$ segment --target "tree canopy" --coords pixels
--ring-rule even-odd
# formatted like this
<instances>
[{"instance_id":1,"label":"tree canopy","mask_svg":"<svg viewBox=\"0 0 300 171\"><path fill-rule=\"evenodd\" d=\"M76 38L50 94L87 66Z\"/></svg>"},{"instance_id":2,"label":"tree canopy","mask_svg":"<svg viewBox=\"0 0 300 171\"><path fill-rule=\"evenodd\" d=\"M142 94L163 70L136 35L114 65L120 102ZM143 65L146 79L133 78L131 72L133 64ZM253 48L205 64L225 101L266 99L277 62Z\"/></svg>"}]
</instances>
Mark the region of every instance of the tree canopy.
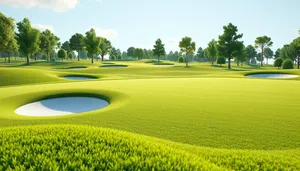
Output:
<instances>
[{"instance_id":1,"label":"tree canopy","mask_svg":"<svg viewBox=\"0 0 300 171\"><path fill-rule=\"evenodd\" d=\"M97 37L95 30L92 28L90 31L86 32L86 37L84 39L84 44L88 53L89 53L89 57L91 58L91 63L94 63L94 57L95 55L100 53L101 52L100 45L101 41L100 37Z\"/></svg>"},{"instance_id":2,"label":"tree canopy","mask_svg":"<svg viewBox=\"0 0 300 171\"><path fill-rule=\"evenodd\" d=\"M101 38L100 47L101 51L100 53L102 61L104 60L104 56L110 53L112 49L112 47L111 42L105 38Z\"/></svg>"},{"instance_id":3,"label":"tree canopy","mask_svg":"<svg viewBox=\"0 0 300 171\"><path fill-rule=\"evenodd\" d=\"M51 60L50 57L51 57L50 54L54 48L56 45L57 47L58 41L59 39L49 30L48 29L46 30L41 33L40 40L40 49L44 52L45 52L47 57L47 61Z\"/></svg>"},{"instance_id":4,"label":"tree canopy","mask_svg":"<svg viewBox=\"0 0 300 171\"><path fill-rule=\"evenodd\" d=\"M31 54L33 54L39 50L39 46L40 40L39 41L40 35L40 31L36 29L32 28L30 21L28 18L24 18L23 21L17 23L18 33L16 33L17 37L17 40L20 47L20 51L26 55L27 59L27 65L29 65L29 59Z\"/></svg>"},{"instance_id":5,"label":"tree canopy","mask_svg":"<svg viewBox=\"0 0 300 171\"><path fill-rule=\"evenodd\" d=\"M180 51L183 53L185 53L186 59L186 66L188 66L188 54L193 54L195 52L196 48L196 43L192 41L192 38L188 37L184 37L179 43Z\"/></svg>"},{"instance_id":6,"label":"tree canopy","mask_svg":"<svg viewBox=\"0 0 300 171\"><path fill-rule=\"evenodd\" d=\"M273 42L272 42L270 37L264 36L260 36L262 37L257 37L255 41L255 48L259 48L261 51L261 66L263 66L264 56L265 55L264 50L265 48L270 47L273 45Z\"/></svg>"},{"instance_id":7,"label":"tree canopy","mask_svg":"<svg viewBox=\"0 0 300 171\"><path fill-rule=\"evenodd\" d=\"M231 69L231 59L235 56L238 51L240 51L241 45L243 42L238 40L243 37L243 34L239 34L237 33L238 31L237 26L235 26L231 23L227 24L229 25L223 27L224 32L223 33L223 34L219 36L218 45L217 44L218 55L221 56L228 58L228 69Z\"/></svg>"},{"instance_id":8,"label":"tree canopy","mask_svg":"<svg viewBox=\"0 0 300 171\"><path fill-rule=\"evenodd\" d=\"M165 46L162 42L161 39L157 39L159 40L156 40L153 51L153 54L158 57L158 62L160 61L160 57L166 55L165 49L164 45Z\"/></svg>"},{"instance_id":9,"label":"tree canopy","mask_svg":"<svg viewBox=\"0 0 300 171\"><path fill-rule=\"evenodd\" d=\"M78 33L77 33L71 37L70 40L69 39L71 49L77 51L78 55L78 62L80 59L80 51L83 51L85 46L84 45L84 36L82 34Z\"/></svg>"},{"instance_id":10,"label":"tree canopy","mask_svg":"<svg viewBox=\"0 0 300 171\"><path fill-rule=\"evenodd\" d=\"M214 39L212 40L208 43L208 47L206 48L207 50L207 54L210 59L210 60L212 64L213 65L217 58L217 43Z\"/></svg>"}]
</instances>

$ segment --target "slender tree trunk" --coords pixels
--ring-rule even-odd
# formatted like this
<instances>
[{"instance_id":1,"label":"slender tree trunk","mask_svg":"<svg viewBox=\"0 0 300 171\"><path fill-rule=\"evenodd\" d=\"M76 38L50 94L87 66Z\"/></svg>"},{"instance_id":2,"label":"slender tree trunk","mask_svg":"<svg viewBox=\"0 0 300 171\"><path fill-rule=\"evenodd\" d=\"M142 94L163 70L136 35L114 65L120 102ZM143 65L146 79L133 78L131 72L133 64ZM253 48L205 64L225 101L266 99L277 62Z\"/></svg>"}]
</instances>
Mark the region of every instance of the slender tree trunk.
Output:
<instances>
[{"instance_id":1,"label":"slender tree trunk","mask_svg":"<svg viewBox=\"0 0 300 171\"><path fill-rule=\"evenodd\" d=\"M186 67L188 67L188 55L186 53Z\"/></svg>"},{"instance_id":2,"label":"slender tree trunk","mask_svg":"<svg viewBox=\"0 0 300 171\"><path fill-rule=\"evenodd\" d=\"M78 61L80 61L80 51L78 51Z\"/></svg>"},{"instance_id":3,"label":"slender tree trunk","mask_svg":"<svg viewBox=\"0 0 300 171\"><path fill-rule=\"evenodd\" d=\"M94 57L93 56L91 57L92 59L91 63L93 64L94 62Z\"/></svg>"},{"instance_id":4,"label":"slender tree trunk","mask_svg":"<svg viewBox=\"0 0 300 171\"><path fill-rule=\"evenodd\" d=\"M10 63L10 53L8 53L8 63Z\"/></svg>"},{"instance_id":5,"label":"slender tree trunk","mask_svg":"<svg viewBox=\"0 0 300 171\"><path fill-rule=\"evenodd\" d=\"M101 54L101 61L104 61L104 56L105 55Z\"/></svg>"},{"instance_id":6,"label":"slender tree trunk","mask_svg":"<svg viewBox=\"0 0 300 171\"><path fill-rule=\"evenodd\" d=\"M160 56L158 56L158 64L160 61Z\"/></svg>"},{"instance_id":7,"label":"slender tree trunk","mask_svg":"<svg viewBox=\"0 0 300 171\"><path fill-rule=\"evenodd\" d=\"M300 58L299 54L297 58L298 60L298 69L300 69Z\"/></svg>"},{"instance_id":8,"label":"slender tree trunk","mask_svg":"<svg viewBox=\"0 0 300 171\"><path fill-rule=\"evenodd\" d=\"M29 53L26 58L27 58L27 60L26 64L29 65L29 61L30 55Z\"/></svg>"},{"instance_id":9,"label":"slender tree trunk","mask_svg":"<svg viewBox=\"0 0 300 171\"><path fill-rule=\"evenodd\" d=\"M261 61L261 68L263 65L263 60L264 48L262 48L262 52Z\"/></svg>"},{"instance_id":10,"label":"slender tree trunk","mask_svg":"<svg viewBox=\"0 0 300 171\"><path fill-rule=\"evenodd\" d=\"M228 60L228 69L231 69L231 57L229 57Z\"/></svg>"}]
</instances>

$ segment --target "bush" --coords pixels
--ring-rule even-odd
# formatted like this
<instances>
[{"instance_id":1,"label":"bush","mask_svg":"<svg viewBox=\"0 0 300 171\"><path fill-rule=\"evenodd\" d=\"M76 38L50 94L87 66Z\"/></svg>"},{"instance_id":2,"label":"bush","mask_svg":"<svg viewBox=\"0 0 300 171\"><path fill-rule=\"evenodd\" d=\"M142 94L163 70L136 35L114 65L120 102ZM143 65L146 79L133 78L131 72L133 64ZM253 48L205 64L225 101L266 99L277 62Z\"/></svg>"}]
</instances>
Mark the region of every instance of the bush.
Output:
<instances>
[{"instance_id":1,"label":"bush","mask_svg":"<svg viewBox=\"0 0 300 171\"><path fill-rule=\"evenodd\" d=\"M274 67L278 67L278 70L281 66L282 68L283 60L282 58L278 58L276 59L275 59L274 63Z\"/></svg>"},{"instance_id":2,"label":"bush","mask_svg":"<svg viewBox=\"0 0 300 171\"><path fill-rule=\"evenodd\" d=\"M63 60L63 59L67 57L67 53L64 49L60 49L58 52L58 57Z\"/></svg>"},{"instance_id":3,"label":"bush","mask_svg":"<svg viewBox=\"0 0 300 171\"><path fill-rule=\"evenodd\" d=\"M218 57L217 60L217 64L220 64L221 65L226 63L226 59L223 57Z\"/></svg>"},{"instance_id":4,"label":"bush","mask_svg":"<svg viewBox=\"0 0 300 171\"><path fill-rule=\"evenodd\" d=\"M288 59L284 61L282 67L284 69L293 69L294 68L294 64L292 60Z\"/></svg>"},{"instance_id":5,"label":"bush","mask_svg":"<svg viewBox=\"0 0 300 171\"><path fill-rule=\"evenodd\" d=\"M184 63L185 61L186 60L182 57L179 57L178 60L179 63Z\"/></svg>"}]
</instances>

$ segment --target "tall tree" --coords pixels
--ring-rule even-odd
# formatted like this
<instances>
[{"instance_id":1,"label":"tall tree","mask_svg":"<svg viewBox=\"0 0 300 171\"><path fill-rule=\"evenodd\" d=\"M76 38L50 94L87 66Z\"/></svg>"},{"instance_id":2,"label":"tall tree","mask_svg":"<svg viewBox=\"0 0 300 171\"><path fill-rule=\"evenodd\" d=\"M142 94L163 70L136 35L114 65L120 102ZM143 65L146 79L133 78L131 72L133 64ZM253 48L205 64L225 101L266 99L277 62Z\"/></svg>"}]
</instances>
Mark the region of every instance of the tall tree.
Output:
<instances>
[{"instance_id":1,"label":"tall tree","mask_svg":"<svg viewBox=\"0 0 300 171\"><path fill-rule=\"evenodd\" d=\"M139 60L140 60L144 57L144 53L143 49L139 48L136 48L134 51L134 57L138 59Z\"/></svg>"},{"instance_id":2,"label":"tall tree","mask_svg":"<svg viewBox=\"0 0 300 171\"><path fill-rule=\"evenodd\" d=\"M59 50L57 56L58 54L58 58L62 59L63 62L63 59L67 58L67 52L63 49L61 49Z\"/></svg>"},{"instance_id":3,"label":"tall tree","mask_svg":"<svg viewBox=\"0 0 300 171\"><path fill-rule=\"evenodd\" d=\"M101 50L100 56L101 54L101 60L104 61L104 56L108 54L109 54L112 49L112 46L110 41L105 38L101 38L100 48Z\"/></svg>"},{"instance_id":4,"label":"tall tree","mask_svg":"<svg viewBox=\"0 0 300 171\"><path fill-rule=\"evenodd\" d=\"M17 37L17 40L20 47L20 51L24 53L26 56L27 60L26 62L28 66L29 64L29 60L30 56L39 50L39 43L40 31L36 29L32 28L31 24L28 18L24 18L22 22L17 23L18 33L16 33Z\"/></svg>"},{"instance_id":5,"label":"tall tree","mask_svg":"<svg viewBox=\"0 0 300 171\"><path fill-rule=\"evenodd\" d=\"M267 66L268 64L268 59L272 59L274 55L274 52L269 48L265 48L264 51L264 56L266 57L267 61Z\"/></svg>"},{"instance_id":6,"label":"tall tree","mask_svg":"<svg viewBox=\"0 0 300 171\"><path fill-rule=\"evenodd\" d=\"M257 52L255 48L251 45L248 45L246 48L246 54L249 65L254 58L255 60L256 55L257 57Z\"/></svg>"},{"instance_id":7,"label":"tall tree","mask_svg":"<svg viewBox=\"0 0 300 171\"><path fill-rule=\"evenodd\" d=\"M133 59L134 55L135 49L134 47L129 47L127 51L127 55L128 57L132 57Z\"/></svg>"},{"instance_id":8,"label":"tall tree","mask_svg":"<svg viewBox=\"0 0 300 171\"><path fill-rule=\"evenodd\" d=\"M70 40L69 39L71 49L77 51L78 55L78 62L80 59L80 52L83 51L85 46L84 45L84 36L82 34L76 33L76 34L72 36Z\"/></svg>"},{"instance_id":9,"label":"tall tree","mask_svg":"<svg viewBox=\"0 0 300 171\"><path fill-rule=\"evenodd\" d=\"M18 51L19 47L15 36L14 29L15 29L14 20L11 18L6 17L5 15L0 12L0 48L0 52L7 52L8 56L8 61L10 64L10 59L11 53L16 52Z\"/></svg>"},{"instance_id":10,"label":"tall tree","mask_svg":"<svg viewBox=\"0 0 300 171\"><path fill-rule=\"evenodd\" d=\"M86 37L84 39L84 44L91 58L91 63L94 63L94 57L95 55L100 53L101 50L100 47L101 40L100 37L97 37L95 30L92 28L90 31L86 32Z\"/></svg>"},{"instance_id":11,"label":"tall tree","mask_svg":"<svg viewBox=\"0 0 300 171\"><path fill-rule=\"evenodd\" d=\"M280 53L281 49L279 48L275 51L274 56L275 59L279 57L280 55Z\"/></svg>"},{"instance_id":12,"label":"tall tree","mask_svg":"<svg viewBox=\"0 0 300 171\"><path fill-rule=\"evenodd\" d=\"M198 61L200 61L204 59L205 58L203 49L201 48L203 47L199 47L197 51L197 52L196 56Z\"/></svg>"},{"instance_id":13,"label":"tall tree","mask_svg":"<svg viewBox=\"0 0 300 171\"><path fill-rule=\"evenodd\" d=\"M164 45L165 46L162 42L161 39L157 39L159 40L156 40L153 51L153 53L156 57L157 55L158 61L159 63L160 61L160 57L166 55L165 49Z\"/></svg>"},{"instance_id":14,"label":"tall tree","mask_svg":"<svg viewBox=\"0 0 300 171\"><path fill-rule=\"evenodd\" d=\"M246 49L243 43L241 42L239 43L238 43L236 47L237 51L234 53L234 57L237 63L237 66L240 66L240 64L244 65L243 64L246 60L247 56Z\"/></svg>"},{"instance_id":15,"label":"tall tree","mask_svg":"<svg viewBox=\"0 0 300 171\"><path fill-rule=\"evenodd\" d=\"M40 37L40 47L41 51L42 51L46 54L47 58L47 61L51 61L51 57L50 55L53 50L54 50L55 46L57 46L58 42L59 39L49 30L44 30L46 31L43 31Z\"/></svg>"},{"instance_id":16,"label":"tall tree","mask_svg":"<svg viewBox=\"0 0 300 171\"><path fill-rule=\"evenodd\" d=\"M69 56L70 52L71 54L73 50L70 46L70 42L69 41L65 41L62 45L62 47L60 47L66 51Z\"/></svg>"},{"instance_id":17,"label":"tall tree","mask_svg":"<svg viewBox=\"0 0 300 171\"><path fill-rule=\"evenodd\" d=\"M128 52L122 52L121 57L123 59L127 59L128 58L127 53Z\"/></svg>"},{"instance_id":18,"label":"tall tree","mask_svg":"<svg viewBox=\"0 0 300 171\"><path fill-rule=\"evenodd\" d=\"M294 52L292 53L296 56L297 68L300 69L300 37L299 37L294 40L293 41L290 46L290 49Z\"/></svg>"},{"instance_id":19,"label":"tall tree","mask_svg":"<svg viewBox=\"0 0 300 171\"><path fill-rule=\"evenodd\" d=\"M228 26L224 26L223 29L224 29L224 33L223 34L219 36L218 45L217 44L218 54L219 56L223 56L227 58L228 58L228 69L231 69L231 59L235 56L236 52L240 50L240 45L242 42L238 40L241 39L243 36L243 34L239 34L237 33L238 31L237 26L235 26L231 23L229 23Z\"/></svg>"},{"instance_id":20,"label":"tall tree","mask_svg":"<svg viewBox=\"0 0 300 171\"><path fill-rule=\"evenodd\" d=\"M195 52L196 48L196 43L194 42L192 42L192 38L188 37L184 37L179 43L180 51L183 53L185 53L186 59L186 67L188 67L188 56L189 54L193 54Z\"/></svg>"},{"instance_id":21,"label":"tall tree","mask_svg":"<svg viewBox=\"0 0 300 171\"><path fill-rule=\"evenodd\" d=\"M211 61L212 65L213 65L216 60L217 56L217 47L216 49L217 45L217 43L214 39L212 40L208 43L208 47L206 48L208 53L209 54L207 54Z\"/></svg>"},{"instance_id":22,"label":"tall tree","mask_svg":"<svg viewBox=\"0 0 300 171\"><path fill-rule=\"evenodd\" d=\"M264 56L264 49L268 47L271 47L273 44L273 42L272 42L270 37L264 36L260 36L262 37L257 37L255 41L255 48L259 48L261 51L261 66L263 66Z\"/></svg>"},{"instance_id":23,"label":"tall tree","mask_svg":"<svg viewBox=\"0 0 300 171\"><path fill-rule=\"evenodd\" d=\"M122 55L120 49L117 49L113 47L111 51L110 52L109 56L110 60L118 60L122 59Z\"/></svg>"}]
</instances>

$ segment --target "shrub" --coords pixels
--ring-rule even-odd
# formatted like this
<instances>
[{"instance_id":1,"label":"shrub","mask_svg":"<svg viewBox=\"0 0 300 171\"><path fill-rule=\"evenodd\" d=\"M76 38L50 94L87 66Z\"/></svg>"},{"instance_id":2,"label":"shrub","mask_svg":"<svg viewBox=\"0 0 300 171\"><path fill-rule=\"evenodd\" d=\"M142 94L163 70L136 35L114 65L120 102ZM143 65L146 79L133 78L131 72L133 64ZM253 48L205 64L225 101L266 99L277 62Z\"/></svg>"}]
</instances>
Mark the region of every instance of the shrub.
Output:
<instances>
[{"instance_id":1,"label":"shrub","mask_svg":"<svg viewBox=\"0 0 300 171\"><path fill-rule=\"evenodd\" d=\"M284 61L282 67L284 69L293 69L294 68L294 64L292 60L288 59Z\"/></svg>"},{"instance_id":2,"label":"shrub","mask_svg":"<svg viewBox=\"0 0 300 171\"><path fill-rule=\"evenodd\" d=\"M217 64L220 64L221 65L226 63L226 59L223 57L218 57L217 60Z\"/></svg>"},{"instance_id":3,"label":"shrub","mask_svg":"<svg viewBox=\"0 0 300 171\"><path fill-rule=\"evenodd\" d=\"M184 63L185 61L186 60L182 57L179 57L178 60L179 63Z\"/></svg>"},{"instance_id":4,"label":"shrub","mask_svg":"<svg viewBox=\"0 0 300 171\"><path fill-rule=\"evenodd\" d=\"M278 70L281 66L282 68L283 60L282 58L277 58L274 62L274 67L278 67Z\"/></svg>"},{"instance_id":5,"label":"shrub","mask_svg":"<svg viewBox=\"0 0 300 171\"><path fill-rule=\"evenodd\" d=\"M58 57L63 60L64 59L67 57L67 53L64 49L60 49L58 52Z\"/></svg>"}]
</instances>

